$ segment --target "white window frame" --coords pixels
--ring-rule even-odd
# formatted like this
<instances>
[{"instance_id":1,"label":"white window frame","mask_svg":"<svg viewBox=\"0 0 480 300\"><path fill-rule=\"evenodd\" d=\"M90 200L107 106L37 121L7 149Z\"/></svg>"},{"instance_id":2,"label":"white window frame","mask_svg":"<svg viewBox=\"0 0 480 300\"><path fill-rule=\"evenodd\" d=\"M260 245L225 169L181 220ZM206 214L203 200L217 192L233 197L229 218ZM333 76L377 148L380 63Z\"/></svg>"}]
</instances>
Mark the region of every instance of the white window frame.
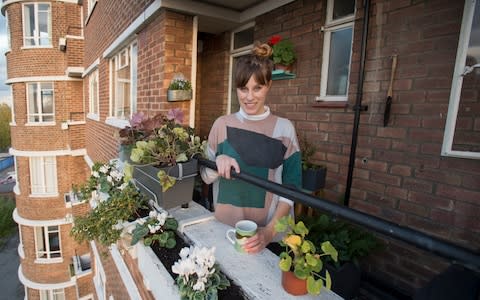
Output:
<instances>
[{"instance_id":1,"label":"white window frame","mask_svg":"<svg viewBox=\"0 0 480 300\"><path fill-rule=\"evenodd\" d=\"M10 124L11 126L15 126L16 125L15 116L14 102L13 93L13 89L12 85L9 86L10 94L10 100L11 116L12 116Z\"/></svg>"},{"instance_id":2,"label":"white window frame","mask_svg":"<svg viewBox=\"0 0 480 300\"><path fill-rule=\"evenodd\" d=\"M98 68L90 73L88 77L89 81L89 112L88 117L94 119L99 120L99 75Z\"/></svg>"},{"instance_id":3,"label":"white window frame","mask_svg":"<svg viewBox=\"0 0 480 300\"><path fill-rule=\"evenodd\" d=\"M87 13L87 18L89 18L93 10L97 3L97 0L88 0L87 5L88 12Z\"/></svg>"},{"instance_id":4,"label":"white window frame","mask_svg":"<svg viewBox=\"0 0 480 300\"><path fill-rule=\"evenodd\" d=\"M9 19L8 14L5 10L5 19L6 25L7 41L7 46L8 48L6 52L10 51L11 49L11 37L9 25Z\"/></svg>"},{"instance_id":5,"label":"white window frame","mask_svg":"<svg viewBox=\"0 0 480 300\"><path fill-rule=\"evenodd\" d=\"M137 64L138 56L138 45L137 41L134 41L114 55L110 61L110 93L109 118L107 118L107 123L115 126L122 127L128 125L128 120L132 114L136 112L137 96L137 74L138 68ZM124 108L119 108L118 91L120 90L116 83L129 83L130 85L129 93L130 99L130 112L126 115ZM127 79L120 79L116 80L116 72L126 67L130 67L130 77ZM135 56L131 54L135 52Z\"/></svg>"},{"instance_id":6,"label":"white window frame","mask_svg":"<svg viewBox=\"0 0 480 300\"><path fill-rule=\"evenodd\" d=\"M50 3L46 2L31 2L27 3L23 3L22 5L23 37L23 48L52 48L52 16L51 9L52 7ZM39 27L39 17L38 19L39 11L39 6L40 4L44 5L48 5L48 37L49 43L45 45L40 45L40 34L38 29ZM35 22L34 26L37 33L33 36L27 36L26 27L25 7L29 5L34 5ZM33 45L27 45L26 41L32 39L33 39L34 43Z\"/></svg>"},{"instance_id":7,"label":"white window frame","mask_svg":"<svg viewBox=\"0 0 480 300\"><path fill-rule=\"evenodd\" d=\"M31 125L35 124L46 125L55 125L55 103L54 82L30 82L26 84L27 106L27 124ZM41 111L42 107L42 98L41 96L44 91L51 91L52 95L52 113L45 113ZM29 87L32 85L36 85L37 93L37 99L34 99L40 112L36 113L30 111L34 109L30 104L30 98ZM31 121L31 117L39 116L39 121ZM43 84L51 84L52 88L44 88ZM46 117L52 117L52 121L42 121Z\"/></svg>"},{"instance_id":8,"label":"white window frame","mask_svg":"<svg viewBox=\"0 0 480 300\"><path fill-rule=\"evenodd\" d=\"M329 64L331 40L332 32L351 27L352 29L352 44L353 46L354 19L355 21L356 6L353 14L334 20L333 17L334 0L328 0L327 5L327 11L326 22L322 29L324 34L323 51L320 88L320 96L315 99L318 101L347 101L348 99L349 80L351 68L351 60L353 49L351 45L350 50L350 57L349 68L346 83L346 95L339 96L327 95L327 88L329 72L328 68Z\"/></svg>"},{"instance_id":9,"label":"white window frame","mask_svg":"<svg viewBox=\"0 0 480 300\"><path fill-rule=\"evenodd\" d=\"M105 300L107 299L106 290L106 276L102 263L100 259L98 250L97 249L94 241L90 242L93 253L95 265L95 269L93 279L94 284L97 295L98 300Z\"/></svg>"},{"instance_id":10,"label":"white window frame","mask_svg":"<svg viewBox=\"0 0 480 300\"><path fill-rule=\"evenodd\" d=\"M65 300L65 293L64 288L59 288L61 289L42 290L39 290L40 294L40 300Z\"/></svg>"},{"instance_id":11,"label":"white window frame","mask_svg":"<svg viewBox=\"0 0 480 300\"><path fill-rule=\"evenodd\" d=\"M479 0L467 0L465 2L461 28L457 52L455 67L453 76L446 122L442 147L441 154L443 156L476 159L480 159L480 152L458 151L452 149L460 101L460 99L464 76L468 76L466 67L466 60L475 9L476 5ZM473 73L477 70L478 67L473 69Z\"/></svg>"},{"instance_id":12,"label":"white window frame","mask_svg":"<svg viewBox=\"0 0 480 300\"><path fill-rule=\"evenodd\" d=\"M61 261L63 261L62 256L61 238L60 229L60 225L52 225L46 226L34 227L34 235L36 254L36 263L49 262L55 263ZM52 251L50 248L49 235L51 233L57 233L58 236L59 250ZM41 242L45 245L45 249L41 251L39 243ZM55 230L48 228L50 227L56 227ZM59 256L51 257L54 255L58 255ZM43 240L39 240L40 237Z\"/></svg>"},{"instance_id":13,"label":"white window frame","mask_svg":"<svg viewBox=\"0 0 480 300\"><path fill-rule=\"evenodd\" d=\"M227 114L232 113L232 103L234 97L233 93L235 93L234 81L233 76L234 78L233 70L234 64L234 60L237 58L251 53L251 49L253 48L253 39L251 44L238 48L234 48L234 42L235 34L255 26L255 22L250 22L238 28L231 32L230 41L230 51L229 68L228 97Z\"/></svg>"},{"instance_id":14,"label":"white window frame","mask_svg":"<svg viewBox=\"0 0 480 300\"><path fill-rule=\"evenodd\" d=\"M36 197L47 197L58 196L56 158L55 156L41 156L37 157L29 157L30 170L30 174L31 196ZM53 181L47 182L47 178L49 178ZM35 167L39 165L39 171Z\"/></svg>"}]
</instances>

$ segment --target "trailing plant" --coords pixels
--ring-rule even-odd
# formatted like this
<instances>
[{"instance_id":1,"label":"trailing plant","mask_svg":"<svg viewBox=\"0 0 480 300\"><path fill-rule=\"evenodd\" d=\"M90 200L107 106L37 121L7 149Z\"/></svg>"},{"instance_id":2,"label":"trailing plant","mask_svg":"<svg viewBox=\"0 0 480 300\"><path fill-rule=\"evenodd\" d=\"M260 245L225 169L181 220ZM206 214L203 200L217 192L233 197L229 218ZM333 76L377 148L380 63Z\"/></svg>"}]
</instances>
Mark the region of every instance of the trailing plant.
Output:
<instances>
[{"instance_id":1,"label":"trailing plant","mask_svg":"<svg viewBox=\"0 0 480 300\"><path fill-rule=\"evenodd\" d=\"M94 191L110 194L114 191L123 189L127 184L124 178L124 174L117 168L115 163L104 163L96 162L92 167L91 175L88 180L84 183L80 185L75 185L72 189L74 194L80 200L85 201L91 199Z\"/></svg>"},{"instance_id":2,"label":"trailing plant","mask_svg":"<svg viewBox=\"0 0 480 300\"><path fill-rule=\"evenodd\" d=\"M369 232L351 224L341 220L332 218L324 214L312 217L304 216L300 217L310 229L310 239L315 245L319 245L328 240L338 251L338 260L334 261L327 256L326 261L338 268L347 262L352 262L357 265L362 258L367 256L372 252L382 247L381 241Z\"/></svg>"},{"instance_id":3,"label":"trailing plant","mask_svg":"<svg viewBox=\"0 0 480 300\"><path fill-rule=\"evenodd\" d=\"M149 211L149 216L145 218L139 218L135 221L136 225L132 232L132 238L131 245L135 245L140 239L144 238L144 245L149 246L156 242L158 243L160 247L164 247L170 249L174 248L176 244L175 235L175 231L178 227L178 223L176 219L168 215L166 211L159 213L155 210Z\"/></svg>"},{"instance_id":4,"label":"trailing plant","mask_svg":"<svg viewBox=\"0 0 480 300\"><path fill-rule=\"evenodd\" d=\"M137 190L133 183L127 183L120 188L115 190L111 190L108 199L103 199L96 203L96 205L87 215L76 217L74 221L74 225L71 230L71 235L79 242L95 240L106 246L116 243L119 239L123 229L123 224L129 220L133 216L137 217L137 212L141 209L147 208L147 198Z\"/></svg>"},{"instance_id":5,"label":"trailing plant","mask_svg":"<svg viewBox=\"0 0 480 300\"><path fill-rule=\"evenodd\" d=\"M323 286L330 290L331 286L331 278L328 270L325 270L325 276L320 275L324 265L321 257L329 257L336 261L338 255L336 250L329 241L324 241L320 246L321 252L317 252L317 248L313 242L307 239L307 235L309 234L309 230L301 220L297 224L290 214L279 219L275 225L276 232L285 234L280 244L286 248L280 255L279 267L283 272L293 271L296 277L307 281L307 291L311 294L318 295Z\"/></svg>"},{"instance_id":6,"label":"trailing plant","mask_svg":"<svg viewBox=\"0 0 480 300\"><path fill-rule=\"evenodd\" d=\"M186 91L192 90L191 82L183 77L183 75L173 78L169 85L168 89L171 90L188 90Z\"/></svg>"},{"instance_id":7,"label":"trailing plant","mask_svg":"<svg viewBox=\"0 0 480 300\"><path fill-rule=\"evenodd\" d=\"M179 287L179 291L182 299L199 299L197 300L208 299L213 300L218 298L218 290L223 290L230 286L230 283L224 274L220 272L220 268L215 262L215 247L209 248L203 247L192 246L183 248L180 252L180 258L172 267L172 272L179 275L175 281Z\"/></svg>"}]
</instances>

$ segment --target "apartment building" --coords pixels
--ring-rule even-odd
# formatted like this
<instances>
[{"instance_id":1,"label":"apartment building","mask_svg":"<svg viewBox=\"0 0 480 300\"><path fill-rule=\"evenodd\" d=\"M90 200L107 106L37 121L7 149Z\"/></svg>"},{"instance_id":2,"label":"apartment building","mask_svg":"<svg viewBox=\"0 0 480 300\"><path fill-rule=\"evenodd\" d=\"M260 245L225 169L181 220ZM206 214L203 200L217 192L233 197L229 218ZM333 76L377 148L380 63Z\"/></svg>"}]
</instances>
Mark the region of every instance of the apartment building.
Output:
<instances>
[{"instance_id":1,"label":"apartment building","mask_svg":"<svg viewBox=\"0 0 480 300\"><path fill-rule=\"evenodd\" d=\"M17 205L13 218L19 224L21 265L18 273L28 299L127 299L131 283L145 299L152 297L135 268L135 262L113 250L105 258L96 243L78 244L68 235L74 216L89 210L88 204L74 203L70 194L72 185L86 180L93 162L118 158L118 130L126 126L131 113L142 111L150 115L181 107L189 123L204 137L216 117L237 110L236 96L231 81L235 60L249 51L255 40L266 41L276 33L293 41L297 54L293 78L274 80L269 105L274 113L291 119L298 131L314 141L318 148L315 160L328 166L325 199L337 202L346 201L351 208L412 228L475 250L479 249L480 168L478 146L480 142L478 112L478 41L474 38L478 32L479 1L407 1L377 0L365 1L311 0L249 1L73 0L41 1L3 0L2 12L7 18L10 48L7 54L8 80L13 96L12 146L10 153L15 155L18 183L15 189ZM369 260L364 269L379 280L385 281L408 295L449 265L450 261L384 236L387 246L383 253ZM193 82L194 94L190 101L168 102L166 91L171 79L180 73ZM384 127L383 119L394 54L399 59L394 81L390 122ZM134 281L127 281L121 276L126 266Z\"/></svg>"}]
</instances>

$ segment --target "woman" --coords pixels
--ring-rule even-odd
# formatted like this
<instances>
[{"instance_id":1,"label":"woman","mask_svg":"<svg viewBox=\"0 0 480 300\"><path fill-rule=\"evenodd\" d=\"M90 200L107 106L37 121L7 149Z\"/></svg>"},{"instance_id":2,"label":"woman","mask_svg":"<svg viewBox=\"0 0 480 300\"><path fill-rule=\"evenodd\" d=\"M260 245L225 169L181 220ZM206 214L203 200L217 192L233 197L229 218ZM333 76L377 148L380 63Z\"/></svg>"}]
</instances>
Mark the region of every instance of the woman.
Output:
<instances>
[{"instance_id":1,"label":"woman","mask_svg":"<svg viewBox=\"0 0 480 300\"><path fill-rule=\"evenodd\" d=\"M206 168L202 170L202 177L206 183L213 183L213 194L216 219L233 227L238 220L247 219L255 221L259 227L256 235L248 239L244 247L245 251L249 253L257 253L266 247L275 237L274 225L279 218L293 212L293 202L288 199L275 195L260 188L240 180L232 180L230 172L232 168L238 173L242 171L279 183L301 187L301 160L298 143L294 127L290 121L273 115L265 104L266 98L271 87L273 63L269 58L273 52L268 44L256 44L251 54L239 58L236 66L235 81L240 110L236 113L220 117L214 122L208 138L208 158L216 162L217 172Z\"/></svg>"}]
</instances>

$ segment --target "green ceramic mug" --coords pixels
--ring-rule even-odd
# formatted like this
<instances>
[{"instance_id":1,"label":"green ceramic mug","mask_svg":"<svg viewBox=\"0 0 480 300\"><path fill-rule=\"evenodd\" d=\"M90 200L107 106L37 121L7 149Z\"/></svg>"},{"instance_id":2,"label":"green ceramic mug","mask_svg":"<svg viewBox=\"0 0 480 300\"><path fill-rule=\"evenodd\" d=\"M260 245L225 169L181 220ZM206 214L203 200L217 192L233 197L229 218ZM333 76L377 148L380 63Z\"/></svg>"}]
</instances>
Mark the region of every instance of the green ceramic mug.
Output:
<instances>
[{"instance_id":1,"label":"green ceramic mug","mask_svg":"<svg viewBox=\"0 0 480 300\"><path fill-rule=\"evenodd\" d=\"M234 229L229 229L226 233L226 237L238 252L245 253L243 246L248 238L256 234L257 230L257 224L250 220L242 220L237 222Z\"/></svg>"}]
</instances>

